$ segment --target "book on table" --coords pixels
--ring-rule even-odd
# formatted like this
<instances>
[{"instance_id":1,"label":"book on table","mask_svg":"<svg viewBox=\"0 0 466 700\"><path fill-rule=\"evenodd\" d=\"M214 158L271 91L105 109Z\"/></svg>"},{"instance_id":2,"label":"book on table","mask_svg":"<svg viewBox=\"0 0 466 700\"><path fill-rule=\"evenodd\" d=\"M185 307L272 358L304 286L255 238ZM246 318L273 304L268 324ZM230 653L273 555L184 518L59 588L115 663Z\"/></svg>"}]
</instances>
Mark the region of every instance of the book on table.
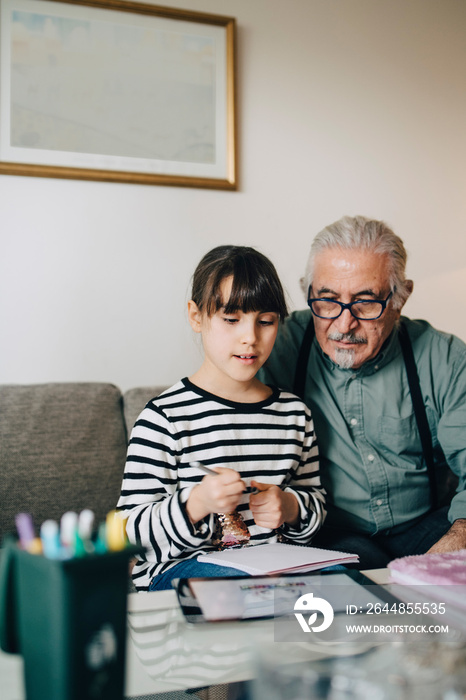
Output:
<instances>
[{"instance_id":1,"label":"book on table","mask_svg":"<svg viewBox=\"0 0 466 700\"><path fill-rule=\"evenodd\" d=\"M350 553L330 550L308 546L304 546L282 543L252 545L201 554L197 557L199 562L210 563L235 568L252 575L262 575L284 573L301 573L314 571L334 565L341 564L357 563L359 559L357 555Z\"/></svg>"},{"instance_id":2,"label":"book on table","mask_svg":"<svg viewBox=\"0 0 466 700\"><path fill-rule=\"evenodd\" d=\"M429 553L418 555L411 555L395 559L388 564L390 579L392 583L410 587L418 592L435 599L444 601L462 609L466 609L466 549L456 551L439 553Z\"/></svg>"},{"instance_id":3,"label":"book on table","mask_svg":"<svg viewBox=\"0 0 466 700\"><path fill-rule=\"evenodd\" d=\"M388 567L392 581L400 583L417 584L448 585L466 585L466 549L456 551L439 553L430 553L401 557L389 562Z\"/></svg>"}]
</instances>

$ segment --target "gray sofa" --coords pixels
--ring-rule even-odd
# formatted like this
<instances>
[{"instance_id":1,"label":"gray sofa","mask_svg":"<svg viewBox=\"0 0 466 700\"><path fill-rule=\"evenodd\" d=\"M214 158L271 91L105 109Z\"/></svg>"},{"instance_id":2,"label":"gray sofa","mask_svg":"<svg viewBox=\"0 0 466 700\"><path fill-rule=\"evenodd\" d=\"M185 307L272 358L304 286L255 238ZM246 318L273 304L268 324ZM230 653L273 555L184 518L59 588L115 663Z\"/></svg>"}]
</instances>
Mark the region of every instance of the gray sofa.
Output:
<instances>
[{"instance_id":1,"label":"gray sofa","mask_svg":"<svg viewBox=\"0 0 466 700\"><path fill-rule=\"evenodd\" d=\"M92 508L99 522L116 506L122 482L128 436L137 417L148 401L167 387L153 386L135 388L122 393L116 386L106 383L50 383L37 385L0 385L0 545L4 536L15 531L15 513L26 511L32 514L36 528L47 518L59 519L64 512L71 510L78 512L85 508ZM224 700L227 696L227 686L219 685L185 692L179 691L140 697L134 700L179 700L186 698L197 698L201 700ZM129 591L135 590L129 581Z\"/></svg>"},{"instance_id":2,"label":"gray sofa","mask_svg":"<svg viewBox=\"0 0 466 700\"><path fill-rule=\"evenodd\" d=\"M114 385L106 383L50 383L33 385L0 385L0 543L5 535L15 531L15 514L24 511L31 513L37 528L47 518L59 519L67 510L81 511L84 507L92 509L99 523L117 503L123 474L128 436L138 415L149 399L159 394L164 387L151 386L132 389L123 393Z\"/></svg>"}]
</instances>

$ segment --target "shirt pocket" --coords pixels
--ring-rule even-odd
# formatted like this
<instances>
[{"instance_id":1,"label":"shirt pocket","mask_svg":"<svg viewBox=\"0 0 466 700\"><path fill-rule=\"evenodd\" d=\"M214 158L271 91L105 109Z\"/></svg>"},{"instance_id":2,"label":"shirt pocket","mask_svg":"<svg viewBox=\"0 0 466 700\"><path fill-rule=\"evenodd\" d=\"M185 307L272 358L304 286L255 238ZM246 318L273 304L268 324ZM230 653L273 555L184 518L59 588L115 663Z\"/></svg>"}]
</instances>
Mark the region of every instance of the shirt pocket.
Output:
<instances>
[{"instance_id":1,"label":"shirt pocket","mask_svg":"<svg viewBox=\"0 0 466 700\"><path fill-rule=\"evenodd\" d=\"M378 425L379 431L376 443L381 451L393 467L397 467L405 469L419 470L425 468L423 463L422 448L419 432L414 414L403 418L398 416L394 417L384 415L379 418Z\"/></svg>"}]
</instances>

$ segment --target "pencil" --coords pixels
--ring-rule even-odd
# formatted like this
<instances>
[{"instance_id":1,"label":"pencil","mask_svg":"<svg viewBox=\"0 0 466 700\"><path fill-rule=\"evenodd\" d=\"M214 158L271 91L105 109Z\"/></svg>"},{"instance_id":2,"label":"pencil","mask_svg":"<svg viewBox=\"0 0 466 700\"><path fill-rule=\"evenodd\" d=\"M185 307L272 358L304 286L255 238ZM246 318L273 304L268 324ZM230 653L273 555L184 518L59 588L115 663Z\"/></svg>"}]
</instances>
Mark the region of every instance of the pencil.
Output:
<instances>
[{"instance_id":1,"label":"pencil","mask_svg":"<svg viewBox=\"0 0 466 700\"><path fill-rule=\"evenodd\" d=\"M201 471L208 475L218 476L218 472L211 469L203 464L199 462L190 462L190 466L197 468ZM254 487L249 486L242 492L244 493L253 494L258 493L258 489Z\"/></svg>"}]
</instances>

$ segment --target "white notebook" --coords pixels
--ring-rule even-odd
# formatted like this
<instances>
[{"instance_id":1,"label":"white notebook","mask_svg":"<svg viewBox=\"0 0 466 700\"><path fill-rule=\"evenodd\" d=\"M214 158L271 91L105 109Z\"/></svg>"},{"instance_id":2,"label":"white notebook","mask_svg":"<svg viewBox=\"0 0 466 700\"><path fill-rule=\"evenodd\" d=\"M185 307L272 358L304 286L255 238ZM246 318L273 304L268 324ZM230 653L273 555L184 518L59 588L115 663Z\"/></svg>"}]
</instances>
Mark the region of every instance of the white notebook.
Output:
<instances>
[{"instance_id":1,"label":"white notebook","mask_svg":"<svg viewBox=\"0 0 466 700\"><path fill-rule=\"evenodd\" d=\"M301 546L282 543L271 543L213 552L199 555L197 561L220 565L242 570L252 575L258 575L294 572L307 572L338 564L358 563L359 559L357 555L349 553L318 548Z\"/></svg>"}]
</instances>

